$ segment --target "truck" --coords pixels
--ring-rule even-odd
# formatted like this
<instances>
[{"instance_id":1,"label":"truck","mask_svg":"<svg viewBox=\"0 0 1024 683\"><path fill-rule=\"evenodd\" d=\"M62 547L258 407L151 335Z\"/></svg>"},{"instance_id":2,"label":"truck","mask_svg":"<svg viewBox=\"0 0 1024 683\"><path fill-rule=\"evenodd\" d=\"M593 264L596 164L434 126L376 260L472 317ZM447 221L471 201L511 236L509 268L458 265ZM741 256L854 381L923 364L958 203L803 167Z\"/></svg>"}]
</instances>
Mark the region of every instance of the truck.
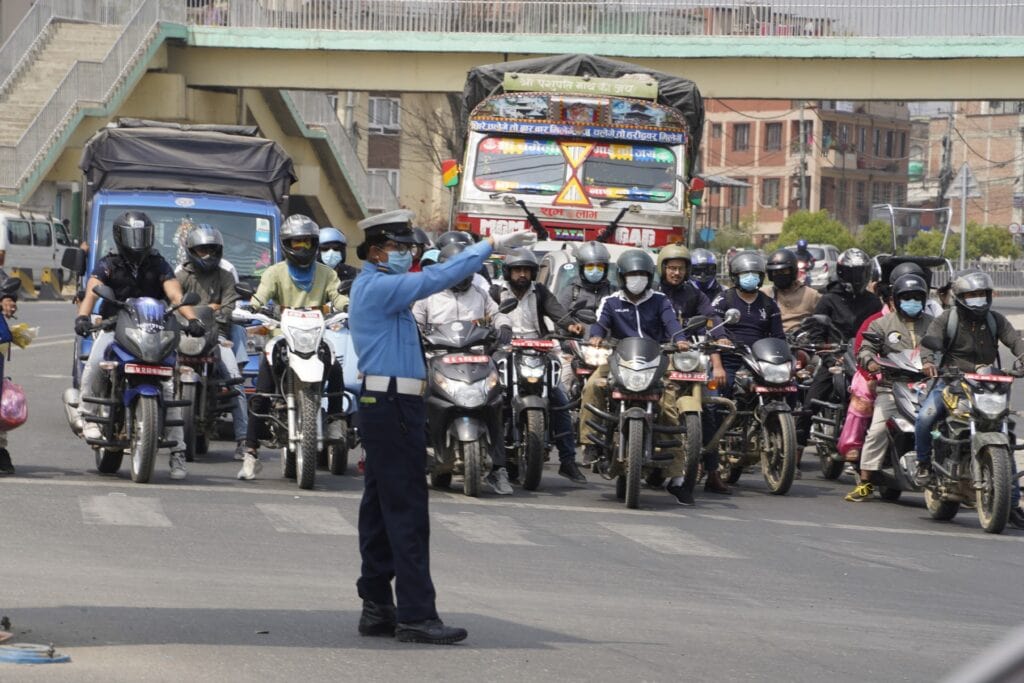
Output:
<instances>
[{"instance_id":1,"label":"truck","mask_svg":"<svg viewBox=\"0 0 1024 683\"><path fill-rule=\"evenodd\" d=\"M558 241L601 241L628 246L658 247L685 239L688 228L688 198L703 127L705 105L694 82L628 63L587 55L560 55L476 67L468 73L462 100L468 116L463 173L455 206L455 227L482 237L530 227Z\"/></svg>"}]
</instances>

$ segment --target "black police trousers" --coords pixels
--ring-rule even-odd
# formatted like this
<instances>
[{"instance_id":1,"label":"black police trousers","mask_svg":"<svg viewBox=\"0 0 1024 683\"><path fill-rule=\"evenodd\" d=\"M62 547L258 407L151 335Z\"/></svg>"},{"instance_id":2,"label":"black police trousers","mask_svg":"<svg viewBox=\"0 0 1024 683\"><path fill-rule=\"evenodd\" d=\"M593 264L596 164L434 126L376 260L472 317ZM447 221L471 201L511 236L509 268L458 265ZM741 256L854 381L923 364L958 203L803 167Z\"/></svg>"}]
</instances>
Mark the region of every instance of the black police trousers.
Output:
<instances>
[{"instance_id":1,"label":"black police trousers","mask_svg":"<svg viewBox=\"0 0 1024 683\"><path fill-rule=\"evenodd\" d=\"M362 564L357 586L360 598L381 604L394 604L390 580L395 579L395 593L397 597L397 622L409 623L437 618L434 589L429 568L428 490L425 475L426 449L425 434L426 412L423 398L388 392L364 392L360 399L358 417L360 435L365 454L364 491L360 507L358 526Z\"/></svg>"}]
</instances>

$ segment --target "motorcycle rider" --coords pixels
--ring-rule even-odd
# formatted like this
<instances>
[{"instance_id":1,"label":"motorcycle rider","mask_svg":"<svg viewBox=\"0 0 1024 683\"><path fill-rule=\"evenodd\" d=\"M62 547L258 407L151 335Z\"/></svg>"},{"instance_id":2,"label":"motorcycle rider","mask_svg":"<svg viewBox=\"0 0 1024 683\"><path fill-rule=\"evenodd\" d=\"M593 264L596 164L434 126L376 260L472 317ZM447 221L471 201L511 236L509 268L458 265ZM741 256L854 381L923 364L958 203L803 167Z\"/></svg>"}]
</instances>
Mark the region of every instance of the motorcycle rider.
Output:
<instances>
[{"instance_id":1,"label":"motorcycle rider","mask_svg":"<svg viewBox=\"0 0 1024 683\"><path fill-rule=\"evenodd\" d=\"M951 290L954 297L954 305L932 321L926 335L927 340L921 354L924 371L928 376L937 377L937 364L941 362L941 367L956 367L965 372L974 372L978 366L998 364L998 347L1000 340L1018 359L1024 352L1024 339L1004 315L991 309L993 284L989 274L976 270L967 270L959 273L953 281ZM926 483L931 475L932 430L937 421L945 417L947 410L941 394L946 384L939 378L927 397L921 404L915 427L915 447L918 465L915 479L920 486ZM1019 486L1013 480L1010 521L1015 527L1024 528L1024 515L1019 507ZM940 348L940 352L933 351L931 347Z\"/></svg>"},{"instance_id":2,"label":"motorcycle rider","mask_svg":"<svg viewBox=\"0 0 1024 683\"><path fill-rule=\"evenodd\" d=\"M923 267L917 263L910 261L897 264L890 272L889 279L890 284L894 283L896 279L903 275L910 274L914 274L920 276L925 282L930 284L932 282L930 270ZM940 301L936 298L929 296L925 303L925 313L934 318L941 314L944 309Z\"/></svg>"},{"instance_id":3,"label":"motorcycle rider","mask_svg":"<svg viewBox=\"0 0 1024 683\"><path fill-rule=\"evenodd\" d=\"M583 243L575 252L575 275L570 283L558 295L558 301L567 311L587 310L596 311L598 305L602 299L612 293L614 288L608 277L610 254L604 244L596 241Z\"/></svg>"},{"instance_id":4,"label":"motorcycle rider","mask_svg":"<svg viewBox=\"0 0 1024 683\"><path fill-rule=\"evenodd\" d=\"M924 278L915 274L905 274L897 277L891 286L892 311L870 323L857 355L858 365L872 375L877 375L881 368L875 358L918 348L933 319L924 309L930 288ZM860 482L844 499L848 501L859 502L870 498L874 490L872 479L881 468L886 451L886 426L889 419L898 412L892 394L891 379L883 374L877 382L874 410L861 452Z\"/></svg>"},{"instance_id":5,"label":"motorcycle rider","mask_svg":"<svg viewBox=\"0 0 1024 683\"><path fill-rule=\"evenodd\" d=\"M229 339L231 332L231 311L239 297L234 289L235 279L229 272L220 266L224 244L220 231L207 224L199 224L190 230L186 238L186 251L187 261L177 269L176 274L184 293L195 292L200 298L200 305L206 305L213 309L221 340ZM232 410L233 429L236 444L235 459L242 460L244 456L244 441L247 431L248 420L246 399L239 394ZM232 350L222 344L218 344L217 348L220 358L217 371L224 377L231 378L241 377L236 357Z\"/></svg>"},{"instance_id":6,"label":"motorcycle rider","mask_svg":"<svg viewBox=\"0 0 1024 683\"><path fill-rule=\"evenodd\" d=\"M338 277L339 281L353 280L358 273L358 269L346 263L347 239L341 231L332 227L322 227L319 233L319 246L318 261L333 268Z\"/></svg>"},{"instance_id":7,"label":"motorcycle rider","mask_svg":"<svg viewBox=\"0 0 1024 683\"><path fill-rule=\"evenodd\" d=\"M271 302L283 308L320 307L330 302L335 310L343 310L348 305L348 297L338 292L339 278L333 269L316 261L320 230L316 223L306 216L296 213L283 221L280 230L280 241L285 261L272 265L264 271L252 300L254 306L265 306ZM248 429L244 444L243 463L237 477L244 480L253 480L262 468L258 455L259 438L263 434L265 419L257 415L269 413L270 399L265 395L258 395L251 398ZM335 362L327 371L325 392L338 395L328 397L328 419L324 433L325 441L341 441L344 437L341 421L329 419L343 412L342 381L341 367ZM276 390L273 372L265 354L261 354L255 389L258 394L272 394Z\"/></svg>"},{"instance_id":8,"label":"motorcycle rider","mask_svg":"<svg viewBox=\"0 0 1024 683\"><path fill-rule=\"evenodd\" d=\"M170 264L153 248L155 227L148 215L139 211L127 211L115 218L112 224L112 237L116 248L98 261L90 277L74 323L74 330L79 336L88 337L92 327L91 313L99 297L92 289L102 284L110 287L119 301L137 297L147 297L169 301L172 306L180 303L183 292ZM103 374L99 366L114 338L114 329L102 330L93 341L89 356L82 370L80 385L82 399L99 395L103 388ZM178 480L186 478L183 428L179 426L165 427L165 439L177 442L170 456L170 478ZM76 428L85 438L103 439L98 423L82 420L83 414L92 413L92 405L80 399ZM185 332L192 336L204 336L206 327L196 317L191 307L185 306L178 310L188 321ZM100 300L99 314L105 321L115 316L119 309L111 302ZM173 381L164 381L163 385L164 399L173 401ZM180 408L167 408L167 421L180 421Z\"/></svg>"},{"instance_id":9,"label":"motorcycle rider","mask_svg":"<svg viewBox=\"0 0 1024 683\"><path fill-rule=\"evenodd\" d=\"M717 259L712 251L701 248L692 251L690 268L691 272L690 277L698 289L712 302L722 293L723 288L717 279Z\"/></svg>"},{"instance_id":10,"label":"motorcycle rider","mask_svg":"<svg viewBox=\"0 0 1024 683\"><path fill-rule=\"evenodd\" d=\"M645 250L631 249L620 255L616 262L620 287L619 291L604 298L598 307L597 320L590 328L590 344L597 346L607 337L622 339L639 336L654 339L662 343L675 342L681 351L690 347L683 339L683 331L668 297L652 288L655 272L655 262ZM673 459L666 472L667 490L682 505L694 505L692 493L684 487L685 455L680 447L673 450ZM582 392L581 405L607 406L609 366L606 362L597 368L587 381ZM659 405L659 425L679 426L678 391L675 383L666 383ZM579 438L588 452L588 460L599 460L609 454L603 454L590 438L596 431L581 416Z\"/></svg>"},{"instance_id":11,"label":"motorcycle rider","mask_svg":"<svg viewBox=\"0 0 1024 683\"><path fill-rule=\"evenodd\" d=\"M7 447L7 432L0 432L0 476L12 475L16 472ZM17 300L16 296L4 296L0 301L0 312L7 319L14 317L17 311ZM6 281L9 276L0 268L0 282Z\"/></svg>"},{"instance_id":12,"label":"motorcycle rider","mask_svg":"<svg viewBox=\"0 0 1024 683\"><path fill-rule=\"evenodd\" d=\"M532 339L544 337L550 332L545 318L549 318L556 323L568 318L570 314L545 286L535 281L539 270L539 263L533 251L527 248L519 248L509 252L503 264L504 286L493 285L491 295L497 303L513 296L519 304L509 315L514 337ZM577 484L587 483L576 463L576 450L570 413L565 408L569 400L556 377L549 391L551 429L559 455L560 465L558 474ZM583 325L573 322L564 326L571 334L582 335L584 331Z\"/></svg>"},{"instance_id":13,"label":"motorcycle rider","mask_svg":"<svg viewBox=\"0 0 1024 683\"><path fill-rule=\"evenodd\" d=\"M453 243L460 243L467 247L471 246L476 243L472 235L468 232L457 230L451 230L441 234L438 238L434 248L440 250ZM483 291L488 292L490 287L491 279L490 274L485 264L473 277L473 286L480 288Z\"/></svg>"},{"instance_id":14,"label":"motorcycle rider","mask_svg":"<svg viewBox=\"0 0 1024 683\"><path fill-rule=\"evenodd\" d=\"M469 276L448 289L436 293L413 304L412 313L421 332L428 326L456 322L478 321L481 325L488 325L498 331L498 344L507 344L512 338L511 321L507 315L499 312L498 306L487 293L472 285L473 276ZM513 491L508 478L500 423L489 425L492 447L492 470L484 480L498 495L511 495ZM465 244L453 243L442 249L438 262L443 263L466 249Z\"/></svg>"},{"instance_id":15,"label":"motorcycle rider","mask_svg":"<svg viewBox=\"0 0 1024 683\"><path fill-rule=\"evenodd\" d=\"M419 272L421 269L421 259L426 250L431 247L431 242L426 232L422 228L413 228L413 234L414 242L411 248L411 252L413 256L413 263L410 268L410 272Z\"/></svg>"},{"instance_id":16,"label":"motorcycle rider","mask_svg":"<svg viewBox=\"0 0 1024 683\"><path fill-rule=\"evenodd\" d=\"M799 263L796 254L788 249L777 249L769 258L766 266L768 279L772 282L771 295L778 305L781 312L783 329L787 332L799 326L802 321L813 313L821 297L819 292L805 284L799 277Z\"/></svg>"},{"instance_id":17,"label":"motorcycle rider","mask_svg":"<svg viewBox=\"0 0 1024 683\"><path fill-rule=\"evenodd\" d=\"M795 254L798 260L798 277L802 274L802 279L806 285L810 283L811 272L815 264L815 260L812 253L808 250L808 242L804 239L798 239L796 246ZM801 268L799 264L803 264Z\"/></svg>"}]
</instances>

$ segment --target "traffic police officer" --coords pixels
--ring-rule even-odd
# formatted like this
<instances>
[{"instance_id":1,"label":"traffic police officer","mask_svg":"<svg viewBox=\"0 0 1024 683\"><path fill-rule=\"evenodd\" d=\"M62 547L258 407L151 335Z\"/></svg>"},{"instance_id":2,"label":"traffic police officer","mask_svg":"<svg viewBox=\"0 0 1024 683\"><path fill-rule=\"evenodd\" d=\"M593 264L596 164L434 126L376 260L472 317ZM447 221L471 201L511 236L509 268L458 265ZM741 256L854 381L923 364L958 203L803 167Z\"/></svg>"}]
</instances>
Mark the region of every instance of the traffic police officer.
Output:
<instances>
[{"instance_id":1,"label":"traffic police officer","mask_svg":"<svg viewBox=\"0 0 1024 683\"><path fill-rule=\"evenodd\" d=\"M359 428L366 457L363 499L360 506L359 531L362 565L357 587L364 604L358 630L362 635L395 636L399 641L448 644L466 639L467 630L444 625L436 613L434 588L429 572L429 528L426 479L425 406L426 370L416 325L410 307L415 301L450 287L475 273L494 249L499 250L532 244L537 237L528 230L493 237L474 244L452 258L418 273L408 273L412 263L411 246L415 240L410 224L412 212L399 209L366 219L357 224L365 233L365 241L358 247L357 256L367 262L351 288L350 324L363 382L359 413ZM392 596L391 579L396 580L397 610Z\"/></svg>"}]
</instances>

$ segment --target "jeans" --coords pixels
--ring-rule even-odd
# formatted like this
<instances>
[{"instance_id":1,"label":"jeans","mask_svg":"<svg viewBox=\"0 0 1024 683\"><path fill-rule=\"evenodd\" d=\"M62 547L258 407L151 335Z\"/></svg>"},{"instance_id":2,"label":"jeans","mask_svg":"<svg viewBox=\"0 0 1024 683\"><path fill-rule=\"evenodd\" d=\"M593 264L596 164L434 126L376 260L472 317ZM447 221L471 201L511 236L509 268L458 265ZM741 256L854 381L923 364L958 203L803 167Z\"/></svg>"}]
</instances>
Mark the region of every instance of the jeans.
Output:
<instances>
[{"instance_id":1,"label":"jeans","mask_svg":"<svg viewBox=\"0 0 1024 683\"><path fill-rule=\"evenodd\" d=\"M247 434L248 414L246 400L244 394L240 394L236 399L232 414L234 437L236 442L244 440ZM232 350L222 345L219 349L220 360L217 364L217 371L222 377L231 378L236 378L241 376L235 355Z\"/></svg>"},{"instance_id":2,"label":"jeans","mask_svg":"<svg viewBox=\"0 0 1024 683\"><path fill-rule=\"evenodd\" d=\"M549 402L551 409L550 414L551 432L559 455L559 459L563 464L575 462L576 452L576 441L569 410L554 410L558 408L564 408L570 401L559 383L549 389Z\"/></svg>"},{"instance_id":3,"label":"jeans","mask_svg":"<svg viewBox=\"0 0 1024 683\"><path fill-rule=\"evenodd\" d=\"M918 464L928 464L931 460L933 441L931 433L936 422L946 416L947 412L946 407L942 399L942 394L945 384L940 380L935 383L931 391L921 404L920 409L915 425L915 449Z\"/></svg>"}]
</instances>

